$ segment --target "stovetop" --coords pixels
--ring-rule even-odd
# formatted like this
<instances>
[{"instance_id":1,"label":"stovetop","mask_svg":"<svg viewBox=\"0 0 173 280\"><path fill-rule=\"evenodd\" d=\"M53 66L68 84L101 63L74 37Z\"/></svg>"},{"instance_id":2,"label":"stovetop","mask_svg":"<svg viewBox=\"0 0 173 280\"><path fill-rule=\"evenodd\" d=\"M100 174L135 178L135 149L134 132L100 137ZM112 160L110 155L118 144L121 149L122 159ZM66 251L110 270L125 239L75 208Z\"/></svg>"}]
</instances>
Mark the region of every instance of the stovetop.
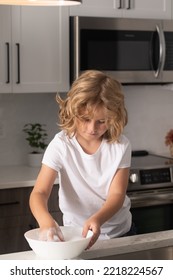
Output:
<instances>
[{"instance_id":1,"label":"stovetop","mask_svg":"<svg viewBox=\"0 0 173 280\"><path fill-rule=\"evenodd\" d=\"M148 152L148 154L140 156L141 155L135 156L134 157L132 153L132 156L131 169L146 169L157 168L161 168L173 166L173 160L172 158L164 157L158 155L150 154Z\"/></svg>"}]
</instances>

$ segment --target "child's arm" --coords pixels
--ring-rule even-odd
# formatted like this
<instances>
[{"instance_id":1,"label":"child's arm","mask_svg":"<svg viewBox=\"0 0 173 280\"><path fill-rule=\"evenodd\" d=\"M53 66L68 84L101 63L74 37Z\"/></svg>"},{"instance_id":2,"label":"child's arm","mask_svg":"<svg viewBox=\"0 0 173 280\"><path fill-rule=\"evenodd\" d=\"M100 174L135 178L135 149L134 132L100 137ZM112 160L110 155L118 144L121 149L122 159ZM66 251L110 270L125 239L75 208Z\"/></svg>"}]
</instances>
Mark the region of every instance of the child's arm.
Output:
<instances>
[{"instance_id":1,"label":"child's arm","mask_svg":"<svg viewBox=\"0 0 173 280\"><path fill-rule=\"evenodd\" d=\"M63 240L63 237L59 227L51 215L48 210L48 200L53 187L54 182L57 176L57 172L54 170L43 164L40 171L38 176L33 190L30 196L30 206L31 210L39 225L40 229L42 233L47 231L48 230L53 229L53 232L61 239L59 240Z\"/></svg>"},{"instance_id":2,"label":"child's arm","mask_svg":"<svg viewBox=\"0 0 173 280\"><path fill-rule=\"evenodd\" d=\"M100 227L116 213L119 211L123 204L125 197L128 184L129 174L129 168L122 168L117 171L111 183L108 195L106 200L100 210L99 210L86 221L84 225L83 231L83 235L86 236L88 231L88 230L92 230L94 234L92 239L91 240L90 246L94 244L99 236L100 232Z\"/></svg>"}]
</instances>

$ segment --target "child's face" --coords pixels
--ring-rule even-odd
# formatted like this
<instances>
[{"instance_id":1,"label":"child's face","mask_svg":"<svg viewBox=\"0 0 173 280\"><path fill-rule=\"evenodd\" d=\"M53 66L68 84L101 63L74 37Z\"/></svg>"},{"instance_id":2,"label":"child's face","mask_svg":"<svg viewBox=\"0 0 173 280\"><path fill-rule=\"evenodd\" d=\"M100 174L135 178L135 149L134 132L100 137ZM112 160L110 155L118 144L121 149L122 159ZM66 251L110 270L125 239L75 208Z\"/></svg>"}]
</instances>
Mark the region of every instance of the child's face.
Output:
<instances>
[{"instance_id":1,"label":"child's face","mask_svg":"<svg viewBox=\"0 0 173 280\"><path fill-rule=\"evenodd\" d=\"M94 113L92 117L86 112L86 116L85 116L81 118L77 118L76 122L77 130L76 128L77 135L79 135L89 141L92 140L97 140L101 138L107 130L108 129L106 124L107 116L105 108L99 107L94 110Z\"/></svg>"}]
</instances>

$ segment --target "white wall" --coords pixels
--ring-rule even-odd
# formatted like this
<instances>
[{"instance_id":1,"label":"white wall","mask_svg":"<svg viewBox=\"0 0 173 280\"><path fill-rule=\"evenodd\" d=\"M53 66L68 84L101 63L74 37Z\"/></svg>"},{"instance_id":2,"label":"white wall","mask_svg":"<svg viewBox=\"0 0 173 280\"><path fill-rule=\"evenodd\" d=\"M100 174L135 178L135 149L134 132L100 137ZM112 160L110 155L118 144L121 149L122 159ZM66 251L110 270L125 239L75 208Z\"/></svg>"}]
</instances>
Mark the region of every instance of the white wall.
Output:
<instances>
[{"instance_id":1,"label":"white wall","mask_svg":"<svg viewBox=\"0 0 173 280\"><path fill-rule=\"evenodd\" d=\"M48 143L50 140L58 130L57 124L57 118L58 106L55 100L55 94L0 94L0 127L3 123L4 131L4 135L0 137L0 165L11 165L26 164L27 160L27 154L30 150L27 142L25 139L25 135L22 131L24 124L31 122L38 122L48 125L46 126L48 133Z\"/></svg>"},{"instance_id":2,"label":"white wall","mask_svg":"<svg viewBox=\"0 0 173 280\"><path fill-rule=\"evenodd\" d=\"M125 133L128 137L131 142L133 150L144 149L158 154L169 155L169 151L168 147L164 144L166 133L172 128L173 130L173 94L172 85L168 86L148 86L145 85L141 86L132 86L124 87L125 99L127 110L128 110L129 120L128 124L125 130Z\"/></svg>"},{"instance_id":3,"label":"white wall","mask_svg":"<svg viewBox=\"0 0 173 280\"><path fill-rule=\"evenodd\" d=\"M0 94L0 128L3 123L4 131L4 135L0 137L0 165L11 165L26 164L27 160L27 154L30 149L25 139L25 135L22 131L24 124L30 122L38 122L47 124L48 136L48 143L58 130L57 125L57 116L58 108L55 99L55 94ZM146 149L152 152L160 154L168 154L168 147L165 146L164 139L166 134L169 129L173 128L173 91L165 89L165 86L127 86L123 88L125 96L125 101L128 112L129 118L128 124L125 129L125 133L131 142L133 150L142 149Z\"/></svg>"}]
</instances>

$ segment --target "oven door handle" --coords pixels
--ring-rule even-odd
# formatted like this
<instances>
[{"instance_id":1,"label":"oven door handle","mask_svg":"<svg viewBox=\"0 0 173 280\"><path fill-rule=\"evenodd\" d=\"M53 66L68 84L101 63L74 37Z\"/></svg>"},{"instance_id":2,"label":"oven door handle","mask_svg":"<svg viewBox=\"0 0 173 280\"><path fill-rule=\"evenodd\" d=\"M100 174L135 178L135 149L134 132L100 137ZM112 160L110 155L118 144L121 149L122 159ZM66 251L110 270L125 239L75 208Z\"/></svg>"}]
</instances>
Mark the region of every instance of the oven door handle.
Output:
<instances>
[{"instance_id":1,"label":"oven door handle","mask_svg":"<svg viewBox=\"0 0 173 280\"><path fill-rule=\"evenodd\" d=\"M140 196L132 196L130 197L131 201L131 208L138 208L150 206L159 205L173 204L173 193L168 193L170 194L161 194L147 195L143 195L139 197Z\"/></svg>"}]
</instances>

